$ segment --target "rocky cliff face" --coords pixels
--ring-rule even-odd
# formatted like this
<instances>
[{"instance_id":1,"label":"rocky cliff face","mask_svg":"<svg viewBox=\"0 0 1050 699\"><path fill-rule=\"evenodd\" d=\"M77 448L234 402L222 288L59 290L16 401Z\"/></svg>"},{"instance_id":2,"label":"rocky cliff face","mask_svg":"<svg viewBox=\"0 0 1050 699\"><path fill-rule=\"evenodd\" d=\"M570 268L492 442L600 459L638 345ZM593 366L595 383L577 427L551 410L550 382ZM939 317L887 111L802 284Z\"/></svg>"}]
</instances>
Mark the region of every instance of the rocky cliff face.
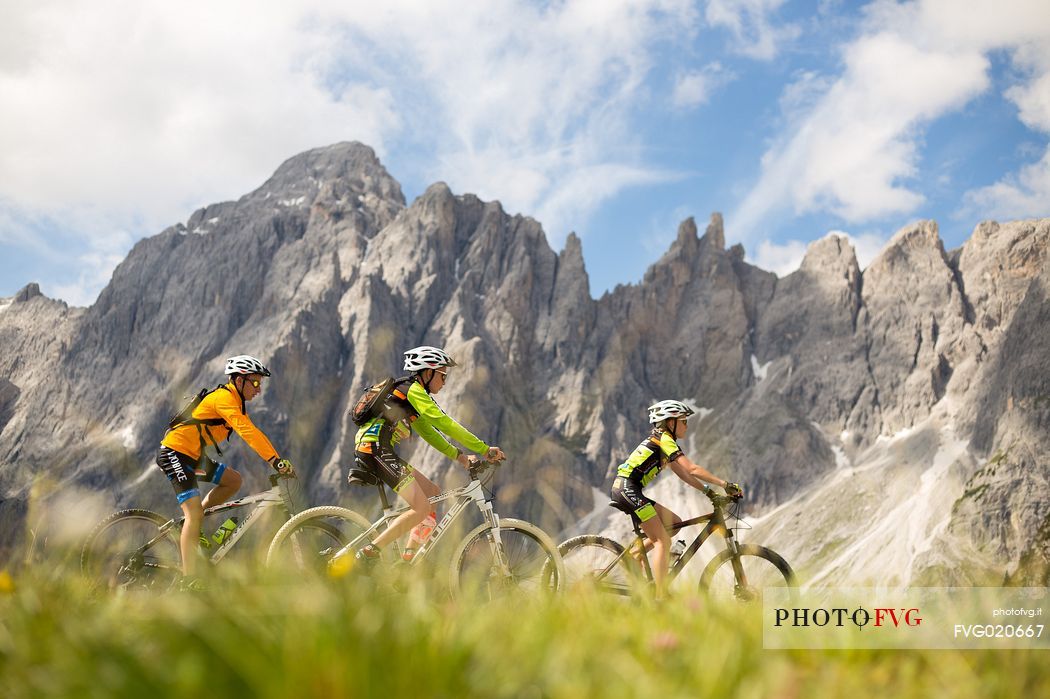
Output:
<instances>
[{"instance_id":1,"label":"rocky cliff face","mask_svg":"<svg viewBox=\"0 0 1050 699\"><path fill-rule=\"evenodd\" d=\"M191 389L219 381L224 356L245 352L265 358L275 375L250 412L277 444L301 466L315 500L333 502L350 496L343 481L355 435L345 411L365 383L398 371L402 349L424 343L446 346L461 364L438 400L473 431L510 452L514 464L500 476L501 512L523 514L554 530L624 526L602 503L610 472L646 431L645 406L662 397L688 398L705 409L688 442L691 453L717 473L746 482L760 535L817 581L876 579L891 566L899 583L920 579L973 580L1017 572L1019 563L1038 559L1047 491L1046 257L1050 220L981 224L962 250L946 252L931 221L903 229L864 272L847 241L834 235L812 244L800 270L782 279L745 263L740 246L726 249L721 217L714 215L702 236L692 219L683 222L673 245L640 282L591 299L580 241L571 235L560 254L550 249L539 223L436 183L410 205L369 147L341 144L295 156L245 198L197 210L188 220L136 245L93 307L77 310L43 297L33 285L0 306L0 510L7 544L18 539L33 485L41 503L99 500L101 509L127 503L172 510L169 488L150 460L168 415ZM405 452L411 462L437 478L457 483L455 469L438 454L416 443ZM667 475L656 493L687 513L703 504ZM236 443L227 455L246 474L249 489L261 486L264 467ZM904 522L901 551L889 559L876 533L884 521ZM882 505L909 503L908 518Z\"/></svg>"}]
</instances>

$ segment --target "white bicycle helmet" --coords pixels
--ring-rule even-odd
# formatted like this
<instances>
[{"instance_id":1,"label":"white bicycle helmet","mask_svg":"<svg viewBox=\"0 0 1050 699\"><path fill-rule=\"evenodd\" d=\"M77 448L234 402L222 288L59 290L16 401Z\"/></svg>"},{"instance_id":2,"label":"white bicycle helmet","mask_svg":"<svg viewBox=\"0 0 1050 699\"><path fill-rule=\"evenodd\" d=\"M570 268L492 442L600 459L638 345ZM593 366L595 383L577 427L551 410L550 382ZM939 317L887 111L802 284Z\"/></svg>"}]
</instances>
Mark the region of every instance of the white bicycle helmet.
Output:
<instances>
[{"instance_id":1,"label":"white bicycle helmet","mask_svg":"<svg viewBox=\"0 0 1050 699\"><path fill-rule=\"evenodd\" d=\"M687 418L696 412L684 403L676 400L664 400L654 404L648 408L649 412L649 423L655 424L667 419L674 418Z\"/></svg>"},{"instance_id":2,"label":"white bicycle helmet","mask_svg":"<svg viewBox=\"0 0 1050 699\"><path fill-rule=\"evenodd\" d=\"M420 346L404 352L405 359L403 369L407 371L416 372L426 369L435 369L443 367L453 367L457 366L456 362L442 349L431 346Z\"/></svg>"},{"instance_id":3,"label":"white bicycle helmet","mask_svg":"<svg viewBox=\"0 0 1050 699\"><path fill-rule=\"evenodd\" d=\"M256 358L249 355L238 355L226 359L225 372L226 376L239 375L258 374L265 377L271 376L270 371Z\"/></svg>"}]
</instances>

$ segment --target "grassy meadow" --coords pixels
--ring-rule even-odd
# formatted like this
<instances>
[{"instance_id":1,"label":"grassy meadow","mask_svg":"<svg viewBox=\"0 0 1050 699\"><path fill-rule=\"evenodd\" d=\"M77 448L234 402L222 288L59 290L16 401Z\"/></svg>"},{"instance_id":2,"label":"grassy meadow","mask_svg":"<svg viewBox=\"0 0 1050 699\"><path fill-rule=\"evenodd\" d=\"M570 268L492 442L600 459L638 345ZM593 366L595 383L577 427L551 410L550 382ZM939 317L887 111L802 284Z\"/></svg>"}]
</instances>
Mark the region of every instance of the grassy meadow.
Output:
<instances>
[{"instance_id":1,"label":"grassy meadow","mask_svg":"<svg viewBox=\"0 0 1050 699\"><path fill-rule=\"evenodd\" d=\"M0 573L0 694L7 699L30 697L430 697L764 697L885 696L902 697L1044 697L1050 678L1046 654L1036 651L844 651L764 650L758 610L721 605L684 593L662 603L613 597L582 589L552 598L519 597L493 602L451 601L440 583L444 568L428 577L411 571L396 579L372 579L353 572L342 580L314 582L263 575L245 567L220 567L203 592L96 594L69 566L36 564L14 573Z\"/></svg>"}]
</instances>

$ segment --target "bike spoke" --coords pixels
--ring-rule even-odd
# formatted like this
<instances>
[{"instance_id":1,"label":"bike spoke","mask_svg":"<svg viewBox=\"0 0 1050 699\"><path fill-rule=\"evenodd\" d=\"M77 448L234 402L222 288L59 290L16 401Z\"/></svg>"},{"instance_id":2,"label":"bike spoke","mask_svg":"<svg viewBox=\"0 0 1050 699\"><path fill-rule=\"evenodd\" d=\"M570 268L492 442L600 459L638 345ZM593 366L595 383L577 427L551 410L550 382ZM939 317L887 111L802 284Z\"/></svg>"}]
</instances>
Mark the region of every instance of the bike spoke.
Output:
<instances>
[{"instance_id":1,"label":"bike spoke","mask_svg":"<svg viewBox=\"0 0 1050 699\"><path fill-rule=\"evenodd\" d=\"M628 566L635 565L641 570L640 565L633 559L620 556L622 549L612 541L599 537L578 537L567 542L560 547L565 568L565 585L568 589L584 587L592 588L604 592L626 595L631 592L631 580Z\"/></svg>"},{"instance_id":2,"label":"bike spoke","mask_svg":"<svg viewBox=\"0 0 1050 699\"><path fill-rule=\"evenodd\" d=\"M82 570L95 586L104 589L167 589L181 573L181 556L175 529L160 536L159 525L166 521L159 515L142 511L117 514L100 524L86 545L82 557Z\"/></svg>"},{"instance_id":3,"label":"bike spoke","mask_svg":"<svg viewBox=\"0 0 1050 699\"><path fill-rule=\"evenodd\" d=\"M532 593L550 590L558 585L552 563L553 555L538 538L530 532L518 528L500 527L501 548L488 530L479 532L464 548L458 562L457 578L460 590L467 590L490 599L520 592Z\"/></svg>"},{"instance_id":4,"label":"bike spoke","mask_svg":"<svg viewBox=\"0 0 1050 699\"><path fill-rule=\"evenodd\" d=\"M740 555L735 559L728 554L722 555L720 559L715 559L705 571L701 584L711 597L720 600L760 604L765 590L772 588L794 588L795 584L789 568L785 570L786 564L774 553L760 547L741 547Z\"/></svg>"},{"instance_id":5,"label":"bike spoke","mask_svg":"<svg viewBox=\"0 0 1050 699\"><path fill-rule=\"evenodd\" d=\"M345 514L349 511L334 507L319 507L302 513L281 528L271 545L267 558L267 565L300 576L323 577L346 572L353 563L353 550L346 551L337 560L336 555L365 531L359 520Z\"/></svg>"}]
</instances>

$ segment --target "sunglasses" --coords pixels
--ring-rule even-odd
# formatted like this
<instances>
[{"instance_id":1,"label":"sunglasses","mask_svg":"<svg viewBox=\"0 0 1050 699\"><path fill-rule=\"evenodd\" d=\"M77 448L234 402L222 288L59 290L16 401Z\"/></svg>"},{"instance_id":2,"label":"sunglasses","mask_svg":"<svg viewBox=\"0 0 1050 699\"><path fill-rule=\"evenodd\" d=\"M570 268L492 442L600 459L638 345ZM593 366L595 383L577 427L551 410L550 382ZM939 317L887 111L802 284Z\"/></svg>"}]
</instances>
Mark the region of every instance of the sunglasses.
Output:
<instances>
[{"instance_id":1,"label":"sunglasses","mask_svg":"<svg viewBox=\"0 0 1050 699\"><path fill-rule=\"evenodd\" d=\"M261 388L261 379L250 379L245 376L245 381L250 384L256 388Z\"/></svg>"},{"instance_id":2,"label":"sunglasses","mask_svg":"<svg viewBox=\"0 0 1050 699\"><path fill-rule=\"evenodd\" d=\"M445 371L441 371L435 370L436 374L441 376L443 380L443 381L447 381L447 374L448 374L447 370Z\"/></svg>"}]
</instances>

